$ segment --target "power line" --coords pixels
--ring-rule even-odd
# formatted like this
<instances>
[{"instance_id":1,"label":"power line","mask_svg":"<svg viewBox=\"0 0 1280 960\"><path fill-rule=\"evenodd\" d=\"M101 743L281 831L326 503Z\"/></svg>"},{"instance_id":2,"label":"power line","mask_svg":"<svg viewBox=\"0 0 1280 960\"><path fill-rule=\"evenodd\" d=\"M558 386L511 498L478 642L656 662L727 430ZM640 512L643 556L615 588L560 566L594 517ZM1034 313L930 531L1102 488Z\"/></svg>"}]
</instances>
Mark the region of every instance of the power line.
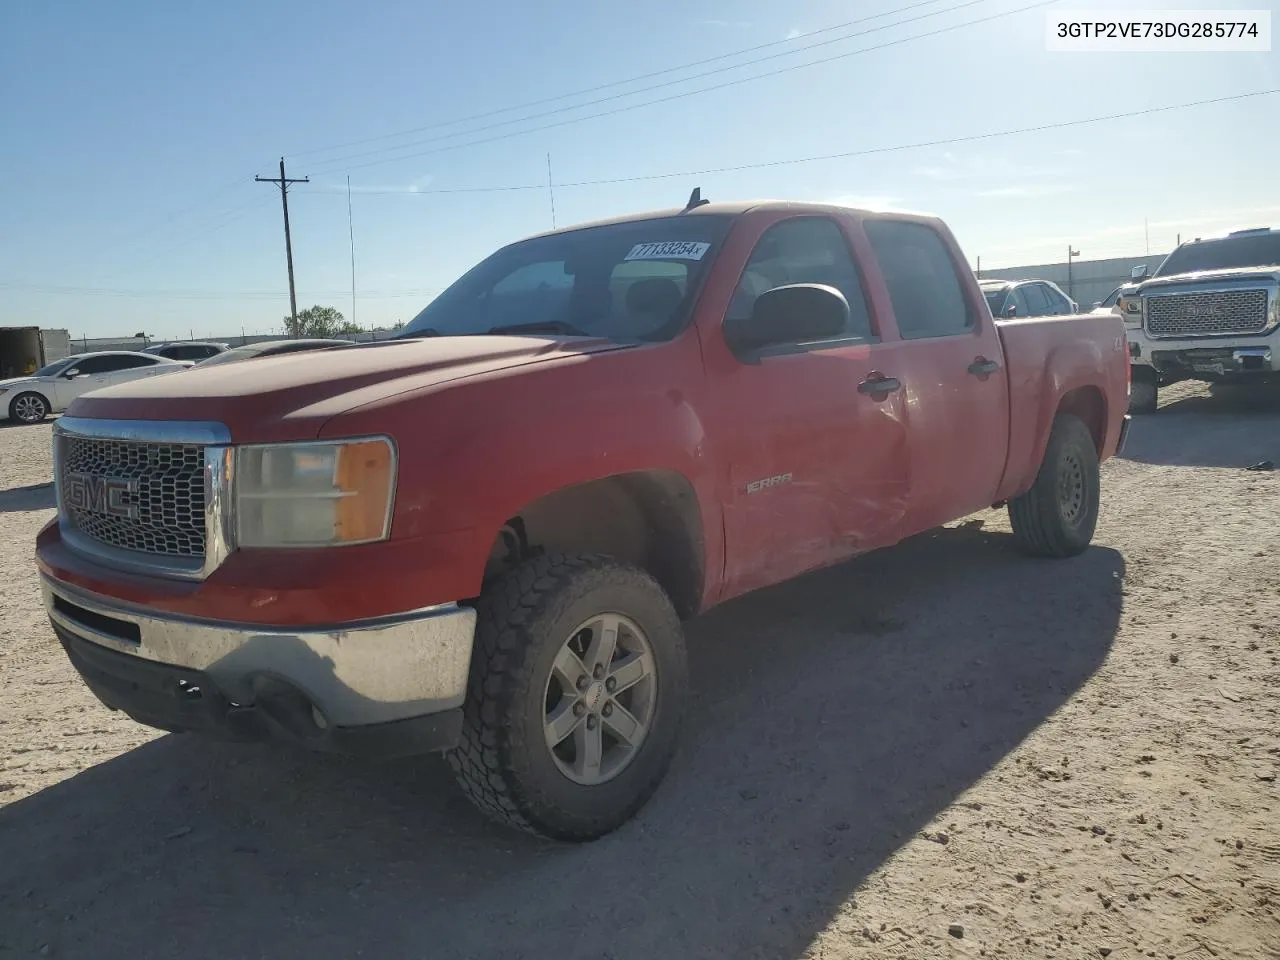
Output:
<instances>
[{"instance_id":1,"label":"power line","mask_svg":"<svg viewBox=\"0 0 1280 960\"><path fill-rule=\"evenodd\" d=\"M417 127L285 155L294 158L303 157L396 138L475 121L594 93L742 56L762 50L789 44L919 8L936 4L944 0L924 0L905 6L777 40L760 44L719 55L562 94ZM790 54L799 53L812 47L805 46L790 50ZM632 95L644 91L631 91Z\"/></svg>"},{"instance_id":2,"label":"power line","mask_svg":"<svg viewBox=\"0 0 1280 960\"><path fill-rule=\"evenodd\" d=\"M49 295L109 297L125 299L152 299L254 301L258 300L269 301L279 299L281 295L279 290L216 291L183 290L129 289L15 283L0 283L0 288ZM362 292L362 298L373 299L390 299L431 296L440 292L432 287L397 291L375 290ZM312 299L332 299L348 295L350 290L304 290L303 294Z\"/></svg>"},{"instance_id":3,"label":"power line","mask_svg":"<svg viewBox=\"0 0 1280 960\"><path fill-rule=\"evenodd\" d=\"M646 107L674 101L851 57L954 31L1051 5L1060 0L1040 0L1042 1L1008 11L859 49L709 86L582 116L473 141L439 147L429 150L345 166L347 171L427 156L480 145L619 114Z\"/></svg>"},{"instance_id":4,"label":"power line","mask_svg":"<svg viewBox=\"0 0 1280 960\"><path fill-rule=\"evenodd\" d=\"M214 225L199 231L176 243L171 241L165 244L164 248L144 261L119 268L99 279L108 280L121 274L139 269L166 257L174 252L226 227L242 218L249 209L264 202L263 198L256 197L245 203L240 204L222 213L223 218ZM247 177L244 182L251 182Z\"/></svg>"},{"instance_id":5,"label":"power line","mask_svg":"<svg viewBox=\"0 0 1280 960\"><path fill-rule=\"evenodd\" d=\"M344 166L347 161L428 144L566 113L673 86L687 83L811 50L967 8L990 0L965 0L954 6L812 44L795 50L780 52L692 75L584 102L425 139L319 161L314 166L335 168ZM513 136L609 115L647 105L665 102L840 59L882 48L873 46L855 51L790 66L755 76L622 108L509 134ZM1044 2L942 30L938 32L1002 17L1058 2L1058 0L1044 0ZM496 137L475 142L486 143L504 137ZM926 33L906 40L931 36L935 33ZM356 169L372 164L361 164L347 169ZM412 154L399 160L427 154ZM456 146L472 146L473 142Z\"/></svg>"},{"instance_id":6,"label":"power line","mask_svg":"<svg viewBox=\"0 0 1280 960\"><path fill-rule=\"evenodd\" d=\"M904 151L914 149L961 144L1029 133L1068 128L1237 101L1280 93L1280 87L1265 90L1148 108L1138 110L974 134L795 158L789 158L702 169L554 183L557 189L602 186L729 173ZM396 190L364 189L362 193L411 196L520 191L542 191L547 189L546 184L531 184L425 189L412 193Z\"/></svg>"}]
</instances>

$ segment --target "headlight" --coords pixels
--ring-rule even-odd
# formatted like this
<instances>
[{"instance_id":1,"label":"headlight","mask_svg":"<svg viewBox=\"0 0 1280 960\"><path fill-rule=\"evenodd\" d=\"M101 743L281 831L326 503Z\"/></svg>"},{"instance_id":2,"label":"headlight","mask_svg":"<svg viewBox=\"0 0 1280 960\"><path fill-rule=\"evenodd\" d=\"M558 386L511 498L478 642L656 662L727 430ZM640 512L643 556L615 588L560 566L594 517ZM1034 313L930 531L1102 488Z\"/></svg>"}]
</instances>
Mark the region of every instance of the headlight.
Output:
<instances>
[{"instance_id":1,"label":"headlight","mask_svg":"<svg viewBox=\"0 0 1280 960\"><path fill-rule=\"evenodd\" d=\"M355 440L243 446L236 449L235 481L237 545L244 547L312 547L357 544L386 539L389 533L395 483L396 453L388 438L365 438Z\"/></svg>"},{"instance_id":2,"label":"headlight","mask_svg":"<svg viewBox=\"0 0 1280 960\"><path fill-rule=\"evenodd\" d=\"M1120 311L1125 323L1128 325L1136 326L1141 324L1142 314L1142 302L1140 297L1121 297L1118 303Z\"/></svg>"}]
</instances>

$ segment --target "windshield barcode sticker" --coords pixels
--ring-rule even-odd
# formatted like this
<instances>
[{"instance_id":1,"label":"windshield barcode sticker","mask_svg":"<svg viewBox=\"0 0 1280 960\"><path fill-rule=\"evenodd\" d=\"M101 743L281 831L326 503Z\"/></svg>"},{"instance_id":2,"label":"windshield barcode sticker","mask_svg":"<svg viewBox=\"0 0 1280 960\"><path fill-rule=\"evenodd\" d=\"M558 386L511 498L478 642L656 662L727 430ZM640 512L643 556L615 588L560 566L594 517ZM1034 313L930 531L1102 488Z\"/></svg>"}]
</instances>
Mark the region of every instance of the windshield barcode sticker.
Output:
<instances>
[{"instance_id":1,"label":"windshield barcode sticker","mask_svg":"<svg viewBox=\"0 0 1280 960\"><path fill-rule=\"evenodd\" d=\"M655 242L636 244L624 259L625 261L674 259L683 260L701 260L710 247L710 243L702 242L684 241L680 242Z\"/></svg>"}]
</instances>

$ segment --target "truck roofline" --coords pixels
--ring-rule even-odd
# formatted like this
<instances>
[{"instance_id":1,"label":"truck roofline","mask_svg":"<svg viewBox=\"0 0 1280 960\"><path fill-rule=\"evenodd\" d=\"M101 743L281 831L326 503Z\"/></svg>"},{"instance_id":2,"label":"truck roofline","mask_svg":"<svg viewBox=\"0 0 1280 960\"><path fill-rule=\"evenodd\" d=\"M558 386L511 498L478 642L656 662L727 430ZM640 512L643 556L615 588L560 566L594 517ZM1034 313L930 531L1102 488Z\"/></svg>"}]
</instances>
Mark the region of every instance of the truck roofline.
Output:
<instances>
[{"instance_id":1,"label":"truck roofline","mask_svg":"<svg viewBox=\"0 0 1280 960\"><path fill-rule=\"evenodd\" d=\"M941 224L941 219L931 214L899 211L891 211L852 207L839 204L797 201L752 200L738 201L706 202L692 209L676 207L620 215L571 225L530 235L517 242L564 234L591 228L667 218L705 216L736 217L754 211L792 211L798 214L825 215L847 215L851 212L863 218L887 218Z\"/></svg>"}]
</instances>

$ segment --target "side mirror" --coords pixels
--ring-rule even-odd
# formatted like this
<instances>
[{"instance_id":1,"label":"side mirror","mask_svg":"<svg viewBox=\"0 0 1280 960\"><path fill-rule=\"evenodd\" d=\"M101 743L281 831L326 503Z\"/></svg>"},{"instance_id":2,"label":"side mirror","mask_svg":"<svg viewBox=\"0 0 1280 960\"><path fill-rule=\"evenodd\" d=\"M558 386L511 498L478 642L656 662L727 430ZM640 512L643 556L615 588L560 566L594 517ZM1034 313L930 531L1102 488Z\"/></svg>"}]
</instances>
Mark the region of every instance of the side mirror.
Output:
<instances>
[{"instance_id":1,"label":"side mirror","mask_svg":"<svg viewBox=\"0 0 1280 960\"><path fill-rule=\"evenodd\" d=\"M64 372L62 375L64 378L69 380L73 379L79 375L79 370L74 368Z\"/></svg>"},{"instance_id":2,"label":"side mirror","mask_svg":"<svg viewBox=\"0 0 1280 960\"><path fill-rule=\"evenodd\" d=\"M1002 316L1007 317L1015 317L1018 313L1017 303L1011 302L1003 309Z\"/></svg>"},{"instance_id":3,"label":"side mirror","mask_svg":"<svg viewBox=\"0 0 1280 960\"><path fill-rule=\"evenodd\" d=\"M1072 314L1079 314L1079 303L1071 299L1070 304Z\"/></svg>"},{"instance_id":4,"label":"side mirror","mask_svg":"<svg viewBox=\"0 0 1280 960\"><path fill-rule=\"evenodd\" d=\"M1132 267L1130 275L1133 280L1140 280L1148 276L1148 266L1145 264Z\"/></svg>"},{"instance_id":5,"label":"side mirror","mask_svg":"<svg viewBox=\"0 0 1280 960\"><path fill-rule=\"evenodd\" d=\"M1103 304L1102 301L1094 301L1091 309L1096 310L1102 307Z\"/></svg>"},{"instance_id":6,"label":"side mirror","mask_svg":"<svg viewBox=\"0 0 1280 960\"><path fill-rule=\"evenodd\" d=\"M821 284L800 283L776 287L756 297L750 318L726 323L725 336L734 350L747 351L779 343L790 343L836 337L846 329L850 313L848 302L842 293L834 287Z\"/></svg>"}]
</instances>

